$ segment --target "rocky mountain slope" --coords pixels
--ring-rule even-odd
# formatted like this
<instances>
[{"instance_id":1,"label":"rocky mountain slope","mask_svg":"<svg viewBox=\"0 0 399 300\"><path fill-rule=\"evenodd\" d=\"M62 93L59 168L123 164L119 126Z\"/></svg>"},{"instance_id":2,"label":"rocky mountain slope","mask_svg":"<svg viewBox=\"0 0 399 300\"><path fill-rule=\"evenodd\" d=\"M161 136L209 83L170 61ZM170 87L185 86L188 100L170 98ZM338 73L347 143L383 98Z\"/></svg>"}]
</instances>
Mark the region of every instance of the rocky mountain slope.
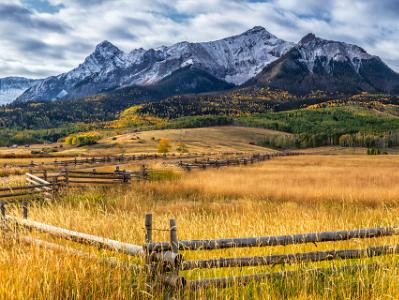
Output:
<instances>
[{"instance_id":1,"label":"rocky mountain slope","mask_svg":"<svg viewBox=\"0 0 399 300\"><path fill-rule=\"evenodd\" d=\"M29 88L39 83L39 80L34 80L21 77L7 77L0 79L0 105L10 103L25 92Z\"/></svg>"},{"instance_id":2,"label":"rocky mountain slope","mask_svg":"<svg viewBox=\"0 0 399 300\"><path fill-rule=\"evenodd\" d=\"M135 49L129 53L125 53L109 42L105 41L99 44L91 55L87 57L83 63L71 71L60 75L47 78L37 85L31 88L18 98L19 101L40 100L49 100L73 98L90 95L123 87L138 85L146 86L155 84L180 69L190 66L208 73L219 80L238 85L243 83L257 74L266 66L286 53L294 44L281 40L261 27L255 27L250 30L239 35L211 42L197 43L182 42L168 47L164 46L156 49Z\"/></svg>"},{"instance_id":3,"label":"rocky mountain slope","mask_svg":"<svg viewBox=\"0 0 399 300\"><path fill-rule=\"evenodd\" d=\"M387 66L379 57L371 55L361 48L355 45L348 44L341 42L322 39L312 34L308 34L294 47L279 59L269 65L253 79L249 80L246 85L267 86L273 88L284 90L297 94L307 94L312 91L319 90L330 92L339 92L352 94L363 91L372 92L399 93L399 75Z\"/></svg>"}]
</instances>

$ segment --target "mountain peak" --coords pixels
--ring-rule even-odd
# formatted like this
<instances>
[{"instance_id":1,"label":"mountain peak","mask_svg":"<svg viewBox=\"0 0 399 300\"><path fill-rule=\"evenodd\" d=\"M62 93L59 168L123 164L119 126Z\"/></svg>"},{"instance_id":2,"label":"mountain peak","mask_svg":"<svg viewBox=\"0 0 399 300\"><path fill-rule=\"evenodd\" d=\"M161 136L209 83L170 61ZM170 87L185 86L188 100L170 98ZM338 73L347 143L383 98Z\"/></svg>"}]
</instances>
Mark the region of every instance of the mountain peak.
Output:
<instances>
[{"instance_id":1,"label":"mountain peak","mask_svg":"<svg viewBox=\"0 0 399 300\"><path fill-rule=\"evenodd\" d=\"M310 42L318 39L314 33L309 33L303 37L299 42L299 45L303 45L308 43Z\"/></svg>"},{"instance_id":2,"label":"mountain peak","mask_svg":"<svg viewBox=\"0 0 399 300\"><path fill-rule=\"evenodd\" d=\"M110 42L106 40L104 40L96 46L94 53L94 54L98 54L101 56L105 57L109 57L121 52L121 50L113 44Z\"/></svg>"},{"instance_id":3,"label":"mountain peak","mask_svg":"<svg viewBox=\"0 0 399 300\"><path fill-rule=\"evenodd\" d=\"M103 41L96 46L96 50L98 48L117 48L117 47L107 40L105 40Z\"/></svg>"},{"instance_id":4,"label":"mountain peak","mask_svg":"<svg viewBox=\"0 0 399 300\"><path fill-rule=\"evenodd\" d=\"M274 35L273 35L264 28L265 27L260 26L256 26L244 32L242 35L267 35L268 38L275 37Z\"/></svg>"},{"instance_id":5,"label":"mountain peak","mask_svg":"<svg viewBox=\"0 0 399 300\"><path fill-rule=\"evenodd\" d=\"M260 26L256 26L252 28L245 32L250 33L254 33L267 31L266 30L264 27Z\"/></svg>"}]
</instances>

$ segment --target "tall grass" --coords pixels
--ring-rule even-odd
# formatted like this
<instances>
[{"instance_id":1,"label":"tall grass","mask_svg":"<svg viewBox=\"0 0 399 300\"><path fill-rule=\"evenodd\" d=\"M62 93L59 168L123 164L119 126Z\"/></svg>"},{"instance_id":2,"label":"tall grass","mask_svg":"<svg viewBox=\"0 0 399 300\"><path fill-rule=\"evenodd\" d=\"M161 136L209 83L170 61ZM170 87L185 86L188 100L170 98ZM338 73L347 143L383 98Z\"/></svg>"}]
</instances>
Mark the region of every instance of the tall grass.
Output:
<instances>
[{"instance_id":1,"label":"tall grass","mask_svg":"<svg viewBox=\"0 0 399 300\"><path fill-rule=\"evenodd\" d=\"M158 229L168 229L168 218L177 218L178 239L192 239L272 235L366 227L394 226L399 223L398 189L395 184L399 175L394 174L399 162L399 157L333 156L306 156L282 158L251 166L192 172L181 176L168 176L171 180L141 184L135 183L129 187L112 189L106 188L95 188L66 192L61 201L48 205L32 206L29 218L54 225L136 244L144 244L144 214L151 211L154 215L154 227ZM63 298L86 299L158 299L160 295L146 287L139 274L120 268L112 268L99 262L13 243L8 240L0 244L0 298L15 299L59 299ZM251 284L245 287L232 287L228 289L210 289L186 294L181 297L201 299L330 299L335 298L344 299L397 298L399 294L399 275L394 266L372 270L327 274L317 276L303 272L284 279ZM399 244L399 237L387 237L376 239L264 248L234 249L182 253L186 259L257 255L338 249L363 248L372 245ZM182 273L186 278L193 279L296 269L296 266L272 266L268 267L197 270ZM302 264L302 268L324 267L349 263L344 261ZM392 266L398 262L396 255L382 258L360 260L361 262L378 261ZM154 241L168 241L168 231L154 231ZM94 253L101 255L112 254L94 249ZM19 214L20 210L10 209L10 213ZM88 252L89 247L75 246ZM119 255L120 260L128 260L125 256ZM41 239L52 240L41 234Z\"/></svg>"}]
</instances>

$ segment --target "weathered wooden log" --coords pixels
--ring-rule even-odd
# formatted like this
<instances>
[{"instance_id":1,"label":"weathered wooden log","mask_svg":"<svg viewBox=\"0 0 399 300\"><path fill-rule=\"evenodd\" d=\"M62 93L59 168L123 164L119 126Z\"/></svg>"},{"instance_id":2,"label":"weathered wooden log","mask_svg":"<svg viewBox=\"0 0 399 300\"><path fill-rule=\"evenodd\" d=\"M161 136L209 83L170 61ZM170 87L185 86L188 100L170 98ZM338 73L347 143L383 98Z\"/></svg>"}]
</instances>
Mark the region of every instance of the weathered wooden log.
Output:
<instances>
[{"instance_id":1,"label":"weathered wooden log","mask_svg":"<svg viewBox=\"0 0 399 300\"><path fill-rule=\"evenodd\" d=\"M101 172L85 171L69 170L69 175L79 174L80 175L87 175L91 176L98 175L115 175L115 172Z\"/></svg>"},{"instance_id":2,"label":"weathered wooden log","mask_svg":"<svg viewBox=\"0 0 399 300\"><path fill-rule=\"evenodd\" d=\"M80 184L122 184L122 182L120 181L107 181L89 180L69 180L69 183Z\"/></svg>"},{"instance_id":3,"label":"weathered wooden log","mask_svg":"<svg viewBox=\"0 0 399 300\"><path fill-rule=\"evenodd\" d=\"M36 188L37 188L48 191L52 191L55 186L53 183L51 183L44 185L36 182L36 181L29 179L31 178L26 178L26 181L36 186Z\"/></svg>"},{"instance_id":4,"label":"weathered wooden log","mask_svg":"<svg viewBox=\"0 0 399 300\"><path fill-rule=\"evenodd\" d=\"M208 250L228 248L259 247L286 245L308 243L314 243L332 241L339 241L357 238L370 238L386 236L399 235L399 227L388 227L386 228L374 228L350 230L346 230L330 232L308 233L291 235L275 236L254 237L250 238L232 238L208 240L182 240L177 243L180 250ZM165 251L171 249L170 244L166 242L159 243L153 243L148 245L151 251Z\"/></svg>"},{"instance_id":5,"label":"weathered wooden log","mask_svg":"<svg viewBox=\"0 0 399 300\"><path fill-rule=\"evenodd\" d=\"M340 259L353 259L366 258L391 254L395 254L399 253L399 245L387 245L383 246L375 246L364 249L334 250L315 252L310 252L291 254L260 256L248 257L220 258L205 260L182 261L181 270L190 270L198 268L213 268L236 267L259 266L264 265L290 264L306 262L315 262Z\"/></svg>"},{"instance_id":6,"label":"weathered wooden log","mask_svg":"<svg viewBox=\"0 0 399 300\"><path fill-rule=\"evenodd\" d=\"M58 227L29 220L18 219L10 216L6 216L5 218L7 221L15 223L16 225L46 233L56 237L84 244L93 245L105 249L122 253L133 256L143 255L143 247L136 245L122 242L84 233L74 231Z\"/></svg>"},{"instance_id":7,"label":"weathered wooden log","mask_svg":"<svg viewBox=\"0 0 399 300\"><path fill-rule=\"evenodd\" d=\"M42 193L42 191L37 191L31 190L33 191L28 191L24 192L16 193L0 194L0 198L6 198L17 197L21 196L34 195Z\"/></svg>"},{"instance_id":8,"label":"weathered wooden log","mask_svg":"<svg viewBox=\"0 0 399 300\"><path fill-rule=\"evenodd\" d=\"M44 184L50 184L50 183L41 178L29 173L26 173L26 176L39 183Z\"/></svg>"},{"instance_id":9,"label":"weathered wooden log","mask_svg":"<svg viewBox=\"0 0 399 300\"><path fill-rule=\"evenodd\" d=\"M24 198L10 199L4 199L0 201L3 203L5 204L3 205L11 204L19 203L18 204L28 201L30 202L35 201L42 200L42 198L40 197L22 197Z\"/></svg>"},{"instance_id":10,"label":"weathered wooden log","mask_svg":"<svg viewBox=\"0 0 399 300\"><path fill-rule=\"evenodd\" d=\"M345 266L337 267L321 268L275 272L241 276L233 277L215 278L199 280L189 281L186 284L187 288L194 290L204 288L225 288L234 285L243 285L250 284L255 282L271 280L282 280L293 275L297 276L301 273L308 276L315 276L328 273L335 274L341 274L344 272L350 272L368 270L376 270L382 268L397 268L399 264L392 265L373 263L368 264L354 264Z\"/></svg>"},{"instance_id":11,"label":"weathered wooden log","mask_svg":"<svg viewBox=\"0 0 399 300\"><path fill-rule=\"evenodd\" d=\"M71 174L70 173L69 178L73 178L78 179L78 178L87 179L91 179L89 178L96 179L108 179L123 180L124 178L124 176L122 176L114 174L113 176L109 175L108 176L102 175L96 176L98 175L85 175Z\"/></svg>"},{"instance_id":12,"label":"weathered wooden log","mask_svg":"<svg viewBox=\"0 0 399 300\"><path fill-rule=\"evenodd\" d=\"M32 189L44 187L50 187L53 185L50 183L46 184L32 185L21 186L17 186L9 187L0 188L0 192L7 191L23 190L27 190Z\"/></svg>"},{"instance_id":13,"label":"weathered wooden log","mask_svg":"<svg viewBox=\"0 0 399 300\"><path fill-rule=\"evenodd\" d=\"M65 253L70 255L89 259L93 259L97 260L102 263L104 262L113 267L118 267L131 268L135 266L133 265L123 263L115 257L100 257L97 255L87 252L68 247L38 239L27 236L19 236L18 241L26 244L31 245L52 251Z\"/></svg>"}]
</instances>

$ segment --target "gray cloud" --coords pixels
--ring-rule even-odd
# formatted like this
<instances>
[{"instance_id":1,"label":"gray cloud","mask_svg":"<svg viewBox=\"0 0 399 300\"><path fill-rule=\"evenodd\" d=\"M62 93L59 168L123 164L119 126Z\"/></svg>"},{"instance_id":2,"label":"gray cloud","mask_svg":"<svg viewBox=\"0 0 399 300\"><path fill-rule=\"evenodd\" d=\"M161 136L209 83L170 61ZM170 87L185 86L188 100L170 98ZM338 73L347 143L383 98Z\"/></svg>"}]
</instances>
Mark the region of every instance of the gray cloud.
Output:
<instances>
[{"instance_id":1,"label":"gray cloud","mask_svg":"<svg viewBox=\"0 0 399 300\"><path fill-rule=\"evenodd\" d=\"M36 16L34 12L28 9L18 5L12 4L0 4L0 14L1 18L0 21L1 23L8 22L18 27L25 27L30 30L35 29L60 33L66 33L66 26L64 26L58 22L50 20L43 19Z\"/></svg>"},{"instance_id":2,"label":"gray cloud","mask_svg":"<svg viewBox=\"0 0 399 300\"><path fill-rule=\"evenodd\" d=\"M49 4L55 6L57 10L45 12L26 6L23 0L0 0L0 77L12 75L39 77L54 75L68 70L78 65L94 48L96 44L105 39L110 41L125 51L140 47L149 48L182 41L203 41L217 39L242 32L256 25L264 26L272 33L287 40L296 41L309 32L313 32L322 37L357 44L373 54L378 55L392 67L399 71L399 24L396 19L399 14L399 3L394 0L266 0L113 0L46 0Z\"/></svg>"}]
</instances>

